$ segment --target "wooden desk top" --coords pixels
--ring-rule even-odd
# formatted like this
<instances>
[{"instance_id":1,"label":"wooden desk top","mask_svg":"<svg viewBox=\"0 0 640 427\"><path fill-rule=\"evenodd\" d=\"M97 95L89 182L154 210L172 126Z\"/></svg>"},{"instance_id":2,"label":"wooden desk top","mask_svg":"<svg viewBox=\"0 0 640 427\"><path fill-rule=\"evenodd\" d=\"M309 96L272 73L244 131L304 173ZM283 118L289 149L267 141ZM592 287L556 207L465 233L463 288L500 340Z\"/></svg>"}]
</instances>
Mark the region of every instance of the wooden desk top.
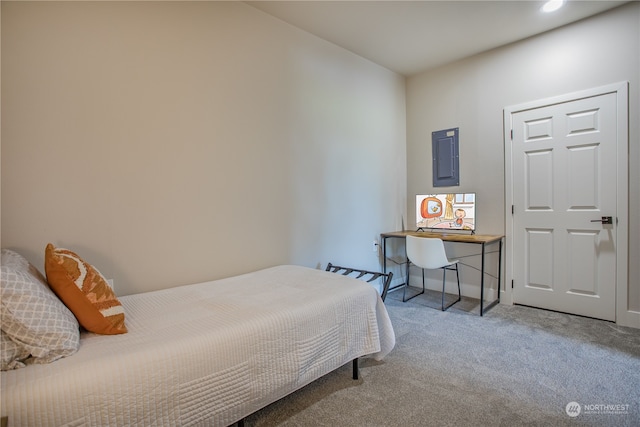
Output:
<instances>
[{"instance_id":1,"label":"wooden desk top","mask_svg":"<svg viewBox=\"0 0 640 427\"><path fill-rule=\"evenodd\" d=\"M391 237L400 238L404 238L409 235L419 237L423 237L438 238L444 241L472 243L483 244L492 243L500 240L505 236L501 235L497 235L463 234L457 233L437 232L406 230L404 231L400 231L381 233L381 238L387 238Z\"/></svg>"}]
</instances>

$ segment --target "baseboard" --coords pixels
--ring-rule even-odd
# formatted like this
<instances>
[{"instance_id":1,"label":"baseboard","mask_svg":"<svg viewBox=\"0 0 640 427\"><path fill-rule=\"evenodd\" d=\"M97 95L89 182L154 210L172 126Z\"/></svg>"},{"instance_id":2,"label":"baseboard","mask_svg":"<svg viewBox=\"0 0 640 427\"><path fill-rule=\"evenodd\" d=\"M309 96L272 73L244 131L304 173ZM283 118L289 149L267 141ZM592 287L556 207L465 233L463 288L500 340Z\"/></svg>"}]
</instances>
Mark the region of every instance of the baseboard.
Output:
<instances>
[{"instance_id":1,"label":"baseboard","mask_svg":"<svg viewBox=\"0 0 640 427\"><path fill-rule=\"evenodd\" d=\"M473 284L461 283L461 292L462 296L471 298L480 299L480 284ZM438 281L427 278L425 285L426 289L441 292L442 290L442 280ZM488 287L485 287L484 292L484 297L485 301L494 301L497 297L497 289L492 289ZM411 288L416 289L421 289L421 276L417 275L411 275L410 280ZM446 294L452 294L457 293L457 287L455 282L447 280L446 287ZM404 285L404 278L400 278L397 282L398 285ZM394 279L390 287L394 288L396 280ZM454 274L454 281L455 279L455 272Z\"/></svg>"},{"instance_id":2,"label":"baseboard","mask_svg":"<svg viewBox=\"0 0 640 427\"><path fill-rule=\"evenodd\" d=\"M640 312L636 311L628 310L623 312L621 316L617 316L616 323L618 325L628 327L636 328L640 329Z\"/></svg>"}]
</instances>

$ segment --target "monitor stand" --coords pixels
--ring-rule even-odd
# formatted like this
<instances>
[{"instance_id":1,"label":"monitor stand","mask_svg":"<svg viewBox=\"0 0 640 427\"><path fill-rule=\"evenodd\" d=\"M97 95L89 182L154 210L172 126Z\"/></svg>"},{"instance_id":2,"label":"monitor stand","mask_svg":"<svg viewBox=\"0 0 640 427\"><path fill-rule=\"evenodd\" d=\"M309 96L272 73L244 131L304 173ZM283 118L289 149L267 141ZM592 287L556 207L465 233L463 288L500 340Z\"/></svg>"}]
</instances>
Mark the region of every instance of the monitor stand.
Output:
<instances>
[{"instance_id":1,"label":"monitor stand","mask_svg":"<svg viewBox=\"0 0 640 427\"><path fill-rule=\"evenodd\" d=\"M452 230L448 229L433 229L429 228L425 229L424 227L418 227L415 232L431 232L436 233L440 232L445 233ZM455 230L455 231L459 232L454 234L464 234L466 233L461 232L465 230ZM470 235L476 235L475 230L470 230Z\"/></svg>"}]
</instances>

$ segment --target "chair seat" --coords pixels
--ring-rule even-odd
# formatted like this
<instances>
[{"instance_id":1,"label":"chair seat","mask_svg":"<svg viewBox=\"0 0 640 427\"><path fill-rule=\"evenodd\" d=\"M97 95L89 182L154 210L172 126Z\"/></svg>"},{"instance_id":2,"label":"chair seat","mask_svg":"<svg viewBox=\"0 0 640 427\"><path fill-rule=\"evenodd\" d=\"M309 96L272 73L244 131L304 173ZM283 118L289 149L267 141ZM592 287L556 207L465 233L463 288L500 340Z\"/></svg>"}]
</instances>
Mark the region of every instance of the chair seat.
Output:
<instances>
[{"instance_id":1,"label":"chair seat","mask_svg":"<svg viewBox=\"0 0 640 427\"><path fill-rule=\"evenodd\" d=\"M403 303L425 292L425 269L443 269L442 297L442 302L441 309L444 311L461 300L460 282L459 278L458 259L451 260L447 257L443 241L437 238L433 238L412 236L406 236L406 251L408 260L407 267L407 276L405 286L403 292ZM422 291L406 299L406 290L409 285L410 269L410 264L414 264L422 269ZM457 279L458 291L458 298L453 302L445 306L444 301L445 297L446 275L446 270L455 270Z\"/></svg>"}]
</instances>

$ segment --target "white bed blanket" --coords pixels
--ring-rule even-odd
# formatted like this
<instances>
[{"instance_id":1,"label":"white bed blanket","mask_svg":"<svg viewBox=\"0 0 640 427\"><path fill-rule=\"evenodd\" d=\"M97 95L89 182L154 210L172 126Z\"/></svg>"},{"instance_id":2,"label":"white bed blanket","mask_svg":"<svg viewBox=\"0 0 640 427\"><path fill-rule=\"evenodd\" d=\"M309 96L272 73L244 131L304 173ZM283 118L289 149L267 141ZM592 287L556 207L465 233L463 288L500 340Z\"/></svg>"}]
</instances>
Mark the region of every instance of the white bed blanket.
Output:
<instances>
[{"instance_id":1,"label":"white bed blanket","mask_svg":"<svg viewBox=\"0 0 640 427\"><path fill-rule=\"evenodd\" d=\"M47 365L33 365L13 371L2 372L1 412L8 416L10 426L180 426L203 425L227 426L298 389L355 358L369 355L380 360L395 346L395 335L384 305L375 289L365 282L328 272L297 266L279 266L231 278L119 298L125 309L128 334L105 337L83 332L80 350L75 354Z\"/></svg>"}]
</instances>

